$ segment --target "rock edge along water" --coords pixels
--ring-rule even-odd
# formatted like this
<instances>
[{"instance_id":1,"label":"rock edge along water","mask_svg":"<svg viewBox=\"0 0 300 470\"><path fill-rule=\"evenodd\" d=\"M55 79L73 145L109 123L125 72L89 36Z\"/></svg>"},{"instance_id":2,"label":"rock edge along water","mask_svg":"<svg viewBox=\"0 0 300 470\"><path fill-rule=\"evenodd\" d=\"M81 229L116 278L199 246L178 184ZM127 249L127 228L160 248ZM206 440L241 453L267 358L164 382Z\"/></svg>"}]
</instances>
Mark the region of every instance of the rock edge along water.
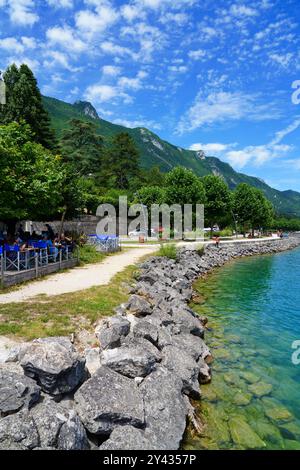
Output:
<instances>
[{"instance_id":1,"label":"rock edge along water","mask_svg":"<svg viewBox=\"0 0 300 470\"><path fill-rule=\"evenodd\" d=\"M219 250L212 246L206 247L203 253L185 248L179 250L177 261L154 256L140 266L140 274L127 303L118 307L115 316L99 321L95 333L99 341L99 347L79 355L69 338L46 338L23 344L11 350L5 363L0 366L0 449L37 449L176 450L180 447L188 416L192 416L193 409L189 399L201 397L200 384L210 381L210 352L204 341L206 319L196 315L188 305L193 293L192 284L196 279L236 257L277 253L300 245L300 237L278 241L225 245Z\"/></svg>"}]
</instances>

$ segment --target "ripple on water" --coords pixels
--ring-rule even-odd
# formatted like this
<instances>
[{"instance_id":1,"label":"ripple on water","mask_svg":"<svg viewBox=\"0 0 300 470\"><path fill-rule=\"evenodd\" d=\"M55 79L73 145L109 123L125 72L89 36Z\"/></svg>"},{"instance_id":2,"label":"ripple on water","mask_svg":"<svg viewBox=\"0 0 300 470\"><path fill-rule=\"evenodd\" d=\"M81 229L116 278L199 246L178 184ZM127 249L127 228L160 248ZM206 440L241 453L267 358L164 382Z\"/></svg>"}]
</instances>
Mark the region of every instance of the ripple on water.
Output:
<instances>
[{"instance_id":1,"label":"ripple on water","mask_svg":"<svg viewBox=\"0 0 300 470\"><path fill-rule=\"evenodd\" d=\"M205 279L197 281L195 288L201 296L203 303L195 305L194 309L200 314L208 317L210 329L207 333L206 340L214 355L212 384L202 386L202 400L198 405L198 411L205 426L202 435L195 435L190 429L187 433L185 448L192 449L300 449L300 396L299 392L300 366L293 365L291 359L292 352L291 343L300 338L300 248L294 251L272 256L264 256L238 260L216 271Z\"/></svg>"}]
</instances>

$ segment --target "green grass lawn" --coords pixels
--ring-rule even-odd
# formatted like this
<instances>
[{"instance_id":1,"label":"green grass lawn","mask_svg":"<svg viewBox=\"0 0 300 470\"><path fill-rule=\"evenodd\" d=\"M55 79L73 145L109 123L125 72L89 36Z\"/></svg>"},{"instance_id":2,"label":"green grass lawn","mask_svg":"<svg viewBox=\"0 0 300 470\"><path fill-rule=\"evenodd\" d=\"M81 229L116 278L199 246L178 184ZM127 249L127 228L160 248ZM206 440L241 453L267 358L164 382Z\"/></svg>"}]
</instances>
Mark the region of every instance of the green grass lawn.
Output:
<instances>
[{"instance_id":1,"label":"green grass lawn","mask_svg":"<svg viewBox=\"0 0 300 470\"><path fill-rule=\"evenodd\" d=\"M132 282L137 269L133 264L117 275L112 280L109 285L96 287L83 291L48 298L45 296L40 296L37 300L18 303L6 304L0 305L0 335L19 337L25 340L29 340L40 337L63 335L68 335L82 329L92 330L95 322L102 317L112 315L114 308L127 300L128 296L126 286Z\"/></svg>"}]
</instances>

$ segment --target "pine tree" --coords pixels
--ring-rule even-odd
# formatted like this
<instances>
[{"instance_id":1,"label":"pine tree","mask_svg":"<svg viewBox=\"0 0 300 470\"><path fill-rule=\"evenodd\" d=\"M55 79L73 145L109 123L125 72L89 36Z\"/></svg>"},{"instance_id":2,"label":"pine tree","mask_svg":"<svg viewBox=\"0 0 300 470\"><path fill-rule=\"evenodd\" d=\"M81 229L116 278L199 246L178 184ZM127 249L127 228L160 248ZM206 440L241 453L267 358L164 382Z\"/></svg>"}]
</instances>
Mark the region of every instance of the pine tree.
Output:
<instances>
[{"instance_id":1,"label":"pine tree","mask_svg":"<svg viewBox=\"0 0 300 470\"><path fill-rule=\"evenodd\" d=\"M51 128L49 116L42 103L42 97L38 87L37 82L32 72L28 66L24 64L19 68L14 64L7 69L4 75L4 79L6 86L6 92L7 104L1 107L0 114L0 123L5 124L24 121L29 124L33 132L35 141L43 145L45 148L52 149L56 147L56 142L54 132Z\"/></svg>"},{"instance_id":2,"label":"pine tree","mask_svg":"<svg viewBox=\"0 0 300 470\"><path fill-rule=\"evenodd\" d=\"M140 173L139 164L139 159L140 157L139 152L135 145L134 141L128 133L124 132L114 136L111 146L107 153L107 161L106 163L108 175L112 180L114 186L123 189L128 189L131 178L137 177Z\"/></svg>"},{"instance_id":3,"label":"pine tree","mask_svg":"<svg viewBox=\"0 0 300 470\"><path fill-rule=\"evenodd\" d=\"M61 142L62 153L65 161L73 166L74 170L81 176L86 176L92 174L99 173L101 166L101 159L103 147L103 139L96 131L96 127L93 123L82 121L78 119L72 119L70 122L70 128L64 132Z\"/></svg>"}]
</instances>

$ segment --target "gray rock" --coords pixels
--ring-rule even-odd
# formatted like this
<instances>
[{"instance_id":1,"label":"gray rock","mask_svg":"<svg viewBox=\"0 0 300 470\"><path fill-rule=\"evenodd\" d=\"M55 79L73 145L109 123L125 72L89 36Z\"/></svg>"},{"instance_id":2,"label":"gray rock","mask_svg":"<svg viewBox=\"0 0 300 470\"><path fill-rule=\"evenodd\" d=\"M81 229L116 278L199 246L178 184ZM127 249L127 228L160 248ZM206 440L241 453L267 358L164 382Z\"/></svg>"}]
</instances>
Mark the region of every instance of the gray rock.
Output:
<instances>
[{"instance_id":1,"label":"gray rock","mask_svg":"<svg viewBox=\"0 0 300 470\"><path fill-rule=\"evenodd\" d=\"M194 358L197 362L199 358L205 359L210 356L210 351L205 343L202 338L189 334L180 334L172 337L172 344L178 348L185 351Z\"/></svg>"},{"instance_id":2,"label":"gray rock","mask_svg":"<svg viewBox=\"0 0 300 470\"><path fill-rule=\"evenodd\" d=\"M40 388L35 381L27 377L22 373L17 372L7 364L8 365L0 367L0 417L16 412L24 408L28 409L39 399L40 393Z\"/></svg>"},{"instance_id":3,"label":"gray rock","mask_svg":"<svg viewBox=\"0 0 300 470\"><path fill-rule=\"evenodd\" d=\"M100 343L101 349L107 349L114 348L120 346L121 338L125 336L129 333L130 329L130 322L125 318L121 316L117 315L118 316L111 317L101 320L96 329L95 333Z\"/></svg>"},{"instance_id":4,"label":"gray rock","mask_svg":"<svg viewBox=\"0 0 300 470\"><path fill-rule=\"evenodd\" d=\"M1 419L0 420L0 449L4 450L8 449L13 450L24 450L33 449L39 446L39 435L34 420L28 411L22 410L15 414L7 416Z\"/></svg>"},{"instance_id":5,"label":"gray rock","mask_svg":"<svg viewBox=\"0 0 300 470\"><path fill-rule=\"evenodd\" d=\"M86 378L85 361L75 350L72 344L68 338L58 337L60 338L48 338L35 340L29 345L21 359L21 365L26 375L36 380L44 392L54 395L58 395L71 392Z\"/></svg>"},{"instance_id":6,"label":"gray rock","mask_svg":"<svg viewBox=\"0 0 300 470\"><path fill-rule=\"evenodd\" d=\"M130 337L128 337L122 347L111 350L107 350L102 352L100 357L101 365L111 368L117 372L130 378L140 377L144 377L150 373L154 368L157 362L161 361L161 356L157 348L148 341Z\"/></svg>"},{"instance_id":7,"label":"gray rock","mask_svg":"<svg viewBox=\"0 0 300 470\"><path fill-rule=\"evenodd\" d=\"M143 427L144 423L144 412L142 396L133 380L123 376L106 367L101 367L90 379L83 384L75 394L75 406L79 416L85 427L90 433L98 435L109 434L116 426L129 424L138 427Z\"/></svg>"},{"instance_id":8,"label":"gray rock","mask_svg":"<svg viewBox=\"0 0 300 470\"><path fill-rule=\"evenodd\" d=\"M149 341L153 344L157 344L158 340L158 329L156 326L145 320L139 320L133 327L133 334L138 338L143 338Z\"/></svg>"},{"instance_id":9,"label":"gray rock","mask_svg":"<svg viewBox=\"0 0 300 470\"><path fill-rule=\"evenodd\" d=\"M43 448L53 447L62 450L80 450L89 449L89 446L86 432L78 416L74 410L70 410L51 400L47 399L46 401L38 404L32 409L31 414L37 428L40 440L40 447Z\"/></svg>"},{"instance_id":10,"label":"gray rock","mask_svg":"<svg viewBox=\"0 0 300 470\"><path fill-rule=\"evenodd\" d=\"M207 363L200 357L197 363L199 367L199 380L201 384L206 384L210 382L211 382L211 370Z\"/></svg>"},{"instance_id":11,"label":"gray rock","mask_svg":"<svg viewBox=\"0 0 300 470\"><path fill-rule=\"evenodd\" d=\"M182 381L182 391L186 394L195 399L200 399L199 374L199 367L195 360L188 354L184 351L177 348L173 346L166 346L163 350L163 356L162 365L171 372L177 375Z\"/></svg>"},{"instance_id":12,"label":"gray rock","mask_svg":"<svg viewBox=\"0 0 300 470\"><path fill-rule=\"evenodd\" d=\"M86 349L84 354L85 356L86 363L86 367L90 375L93 375L100 366L100 348L89 348L91 349Z\"/></svg>"},{"instance_id":13,"label":"gray rock","mask_svg":"<svg viewBox=\"0 0 300 470\"><path fill-rule=\"evenodd\" d=\"M143 316L150 315L152 312L151 304L145 299L144 298L134 294L129 299L127 306L127 310L131 313L137 316Z\"/></svg>"},{"instance_id":14,"label":"gray rock","mask_svg":"<svg viewBox=\"0 0 300 470\"><path fill-rule=\"evenodd\" d=\"M114 429L108 440L101 445L99 449L102 450L155 450L157 447L150 440L145 437L145 432L139 429L126 425L128 426L119 426Z\"/></svg>"},{"instance_id":15,"label":"gray rock","mask_svg":"<svg viewBox=\"0 0 300 470\"><path fill-rule=\"evenodd\" d=\"M146 425L145 432L145 436L152 444L154 449L159 450L175 450L179 449L186 425L186 419L188 411L186 402L181 392L182 382L175 374L160 366L157 370L145 378L139 388L140 391L143 395L144 400Z\"/></svg>"},{"instance_id":16,"label":"gray rock","mask_svg":"<svg viewBox=\"0 0 300 470\"><path fill-rule=\"evenodd\" d=\"M198 336L202 338L204 337L204 328L200 320L193 313L189 308L173 307L172 310L172 319L180 329L181 333L190 333L194 335Z\"/></svg>"}]
</instances>

